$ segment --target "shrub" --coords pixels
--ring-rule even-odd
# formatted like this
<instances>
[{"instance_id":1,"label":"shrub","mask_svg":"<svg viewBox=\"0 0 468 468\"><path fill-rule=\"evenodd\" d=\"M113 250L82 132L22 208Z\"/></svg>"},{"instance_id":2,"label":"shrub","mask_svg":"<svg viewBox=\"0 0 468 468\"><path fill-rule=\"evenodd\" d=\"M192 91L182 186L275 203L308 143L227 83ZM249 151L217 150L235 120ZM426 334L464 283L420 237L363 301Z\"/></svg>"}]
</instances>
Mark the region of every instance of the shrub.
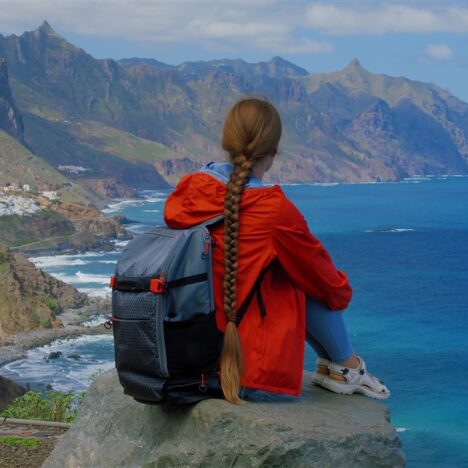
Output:
<instances>
[{"instance_id":1,"label":"shrub","mask_svg":"<svg viewBox=\"0 0 468 468\"><path fill-rule=\"evenodd\" d=\"M45 396L38 392L30 391L15 399L13 403L0 414L0 416L23 419L35 419L51 421L72 422L77 414L78 407L82 400L85 392L76 393L72 391L66 392L52 391L48 391Z\"/></svg>"}]
</instances>

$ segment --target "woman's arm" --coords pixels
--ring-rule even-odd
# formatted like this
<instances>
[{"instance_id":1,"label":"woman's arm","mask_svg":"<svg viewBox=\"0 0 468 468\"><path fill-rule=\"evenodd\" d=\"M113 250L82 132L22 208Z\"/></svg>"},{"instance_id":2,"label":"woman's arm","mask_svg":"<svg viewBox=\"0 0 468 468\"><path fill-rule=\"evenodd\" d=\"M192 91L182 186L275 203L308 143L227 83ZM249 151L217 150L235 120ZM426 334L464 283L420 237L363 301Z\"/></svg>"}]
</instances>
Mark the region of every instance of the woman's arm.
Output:
<instances>
[{"instance_id":1,"label":"woman's arm","mask_svg":"<svg viewBox=\"0 0 468 468\"><path fill-rule=\"evenodd\" d=\"M335 267L330 256L319 240L312 235L303 216L291 201L284 197L281 203L276 224L273 229L273 245L279 260L290 279L310 297L324 303L332 310L341 310L347 308L352 296L352 290L346 274Z\"/></svg>"}]
</instances>

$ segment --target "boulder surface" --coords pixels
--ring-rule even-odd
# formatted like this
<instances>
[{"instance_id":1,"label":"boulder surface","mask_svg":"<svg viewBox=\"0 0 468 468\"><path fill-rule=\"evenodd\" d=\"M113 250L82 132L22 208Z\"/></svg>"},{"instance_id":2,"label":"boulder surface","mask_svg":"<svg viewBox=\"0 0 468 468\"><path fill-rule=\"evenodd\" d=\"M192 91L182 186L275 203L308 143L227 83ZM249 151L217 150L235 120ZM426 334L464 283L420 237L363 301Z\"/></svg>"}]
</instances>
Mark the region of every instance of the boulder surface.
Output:
<instances>
[{"instance_id":1,"label":"boulder surface","mask_svg":"<svg viewBox=\"0 0 468 468\"><path fill-rule=\"evenodd\" d=\"M42 468L89 467L293 467L403 467L405 462L399 438L390 423L388 410L384 405L360 396L341 396L311 385L311 374L305 371L303 392L301 398L277 397L259 392L249 401L239 405L232 405L222 400L205 400L188 410L167 414L158 405L144 405L123 394L115 369L98 377L88 391L73 425L60 441L44 464Z\"/></svg>"}]
</instances>

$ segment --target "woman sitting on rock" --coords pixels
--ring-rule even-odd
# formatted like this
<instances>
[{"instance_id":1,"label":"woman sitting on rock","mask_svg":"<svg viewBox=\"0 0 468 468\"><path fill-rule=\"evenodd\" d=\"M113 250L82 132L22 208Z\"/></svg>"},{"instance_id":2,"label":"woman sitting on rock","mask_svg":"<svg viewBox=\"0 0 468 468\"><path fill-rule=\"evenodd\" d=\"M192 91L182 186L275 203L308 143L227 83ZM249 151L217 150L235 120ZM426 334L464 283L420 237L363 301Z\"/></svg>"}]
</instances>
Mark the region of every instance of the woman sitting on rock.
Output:
<instances>
[{"instance_id":1,"label":"woman sitting on rock","mask_svg":"<svg viewBox=\"0 0 468 468\"><path fill-rule=\"evenodd\" d=\"M382 382L368 373L364 361L353 352L343 318L343 311L350 302L352 291L345 273L336 269L329 255L318 239L312 235L303 216L278 185L264 186L261 179L271 167L277 154L282 128L278 112L270 103L257 99L243 99L232 107L224 123L222 145L229 155L229 163L209 163L201 171L184 176L167 201L164 214L165 221L171 228L187 228L224 213L224 223L219 223L211 229L213 240L213 275L217 327L225 333L220 360L221 384L225 398L232 403L239 403L241 387L299 396L302 383L305 339L319 355L313 382L331 391L344 394L360 393L378 399L388 398L390 392Z\"/></svg>"}]
</instances>

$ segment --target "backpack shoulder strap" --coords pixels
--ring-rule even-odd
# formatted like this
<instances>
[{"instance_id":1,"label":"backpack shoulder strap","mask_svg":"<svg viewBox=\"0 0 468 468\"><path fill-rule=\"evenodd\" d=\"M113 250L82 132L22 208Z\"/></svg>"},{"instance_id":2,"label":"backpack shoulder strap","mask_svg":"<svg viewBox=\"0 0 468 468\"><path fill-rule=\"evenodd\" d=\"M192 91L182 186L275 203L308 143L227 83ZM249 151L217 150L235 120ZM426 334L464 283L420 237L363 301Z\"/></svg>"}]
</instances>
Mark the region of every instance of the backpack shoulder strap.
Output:
<instances>
[{"instance_id":1,"label":"backpack shoulder strap","mask_svg":"<svg viewBox=\"0 0 468 468\"><path fill-rule=\"evenodd\" d=\"M224 214L223 214L216 216L205 221L195 226L198 227L204 227L202 226L208 227L218 223L224 220Z\"/></svg>"}]
</instances>

